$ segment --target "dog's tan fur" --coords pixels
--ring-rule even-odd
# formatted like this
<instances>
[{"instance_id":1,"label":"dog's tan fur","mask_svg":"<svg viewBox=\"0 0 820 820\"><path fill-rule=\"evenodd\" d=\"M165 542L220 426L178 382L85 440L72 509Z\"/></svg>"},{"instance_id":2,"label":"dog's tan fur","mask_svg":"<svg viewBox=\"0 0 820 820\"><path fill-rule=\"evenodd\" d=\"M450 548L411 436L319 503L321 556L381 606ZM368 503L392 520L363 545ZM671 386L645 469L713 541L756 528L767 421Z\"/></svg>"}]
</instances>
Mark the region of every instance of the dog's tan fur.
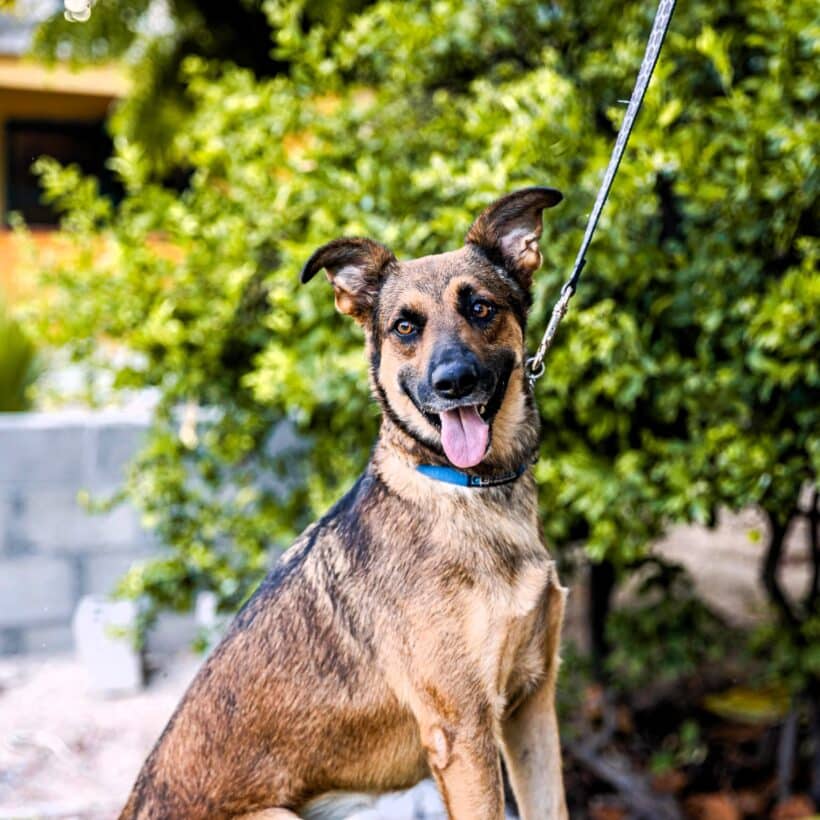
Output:
<instances>
[{"instance_id":1,"label":"dog's tan fur","mask_svg":"<svg viewBox=\"0 0 820 820\"><path fill-rule=\"evenodd\" d=\"M561 198L549 189L533 188L505 197L478 217L462 250L400 263L383 247L367 240L338 240L319 250L305 268L304 279L324 267L335 289L337 306L365 327L373 390L384 411L382 430L367 470L341 503L299 537L241 612L196 677L140 773L121 818L283 820L304 814L330 793L402 790L433 774L451 819L500 820L505 814L499 754L504 758L523 819L566 818L554 697L564 594L540 530L534 480L529 470L516 481L496 487L468 489L435 481L415 471L419 463L447 465L435 427L419 408L411 383L421 383L442 338L467 347L499 374L489 450L474 472L491 477L530 460L537 446L538 418L524 378L524 325L532 274L540 263L541 211ZM467 293L491 300L498 310L493 322L480 326L465 319L459 301ZM424 331L409 343L394 333L395 312L404 307L424 318Z\"/></svg>"}]
</instances>

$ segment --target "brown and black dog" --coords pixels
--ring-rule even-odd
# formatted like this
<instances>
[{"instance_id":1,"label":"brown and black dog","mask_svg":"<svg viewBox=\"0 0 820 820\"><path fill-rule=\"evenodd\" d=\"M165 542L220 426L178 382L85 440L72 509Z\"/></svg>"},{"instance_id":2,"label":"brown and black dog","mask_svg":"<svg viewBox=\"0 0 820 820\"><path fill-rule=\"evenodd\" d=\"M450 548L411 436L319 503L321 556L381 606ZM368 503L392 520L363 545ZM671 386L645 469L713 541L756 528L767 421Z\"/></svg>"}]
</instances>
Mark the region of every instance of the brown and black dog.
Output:
<instances>
[{"instance_id":1,"label":"brown and black dog","mask_svg":"<svg viewBox=\"0 0 820 820\"><path fill-rule=\"evenodd\" d=\"M503 755L523 820L566 818L559 739L554 704L559 642L565 596L539 527L535 482L529 468L538 446L539 419L525 376L525 326L533 274L539 266L542 209L556 205L562 196L551 188L531 187L497 200L476 219L461 249L400 263L385 246L367 239L338 239L317 250L301 272L303 283L325 268L340 312L351 315L365 330L372 388L383 412L381 431L367 469L346 496L288 550L240 613L197 675L141 771L120 820L280 819L327 816L353 794L404 789L433 774L451 819L501 820L505 812L499 755Z\"/></svg>"}]
</instances>

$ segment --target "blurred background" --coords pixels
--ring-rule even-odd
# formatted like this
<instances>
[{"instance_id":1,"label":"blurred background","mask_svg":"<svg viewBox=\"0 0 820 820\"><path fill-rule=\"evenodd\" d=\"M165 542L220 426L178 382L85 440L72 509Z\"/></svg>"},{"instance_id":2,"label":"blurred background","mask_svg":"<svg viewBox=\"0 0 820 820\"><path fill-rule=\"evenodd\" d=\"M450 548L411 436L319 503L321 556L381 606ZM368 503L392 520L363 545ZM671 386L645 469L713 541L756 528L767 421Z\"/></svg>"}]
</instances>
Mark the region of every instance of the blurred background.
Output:
<instances>
[{"instance_id":1,"label":"blurred background","mask_svg":"<svg viewBox=\"0 0 820 820\"><path fill-rule=\"evenodd\" d=\"M344 233L375 237L406 258L453 248L486 203L524 184L549 184L566 193L561 207L547 213L530 332L535 344L574 257L637 72L655 9L653 3L508 0L244 0L98 0L86 22L71 22L52 0L0 1L0 818L115 818L141 762L209 646L288 541L345 490L365 463L378 427L359 331L334 312L329 289L298 287L298 270L317 245ZM697 0L679 7L590 254L586 272L536 389L544 426L538 477L543 524L571 592L560 691L567 786L572 818L805 818L820 808L820 373L817 112L820 15L810 0ZM361 818L443 817L434 794L423 786Z\"/></svg>"}]
</instances>

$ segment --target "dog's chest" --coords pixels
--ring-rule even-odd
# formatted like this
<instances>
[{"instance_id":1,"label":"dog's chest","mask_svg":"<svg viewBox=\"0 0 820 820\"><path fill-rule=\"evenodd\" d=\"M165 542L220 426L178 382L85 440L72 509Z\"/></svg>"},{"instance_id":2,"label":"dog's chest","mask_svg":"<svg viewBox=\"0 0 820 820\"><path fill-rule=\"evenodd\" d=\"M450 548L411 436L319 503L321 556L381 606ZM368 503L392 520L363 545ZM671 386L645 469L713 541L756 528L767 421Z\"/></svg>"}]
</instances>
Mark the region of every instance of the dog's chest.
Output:
<instances>
[{"instance_id":1,"label":"dog's chest","mask_svg":"<svg viewBox=\"0 0 820 820\"><path fill-rule=\"evenodd\" d=\"M549 661L549 654L558 639L549 632L555 628L549 614L550 606L563 596L555 567L535 528L519 520L512 526L497 526L495 534L486 527L474 553L468 582L463 584L458 595L467 650L490 697L496 705L499 716L517 693L531 688L545 676Z\"/></svg>"},{"instance_id":2,"label":"dog's chest","mask_svg":"<svg viewBox=\"0 0 820 820\"><path fill-rule=\"evenodd\" d=\"M556 644L551 633L550 604L563 597L554 564L542 540L535 496L522 493L511 498L508 505L480 503L480 496L468 496L465 502L437 509L435 528L437 568L445 611L450 611L459 624L468 661L479 677L499 716L517 695L533 686L545 676L549 663L549 652Z\"/></svg>"},{"instance_id":3,"label":"dog's chest","mask_svg":"<svg viewBox=\"0 0 820 820\"><path fill-rule=\"evenodd\" d=\"M465 595L464 620L465 643L487 691L502 711L514 692L535 685L545 674L548 663L548 648L553 643L550 639L548 610L556 595L562 595L553 563L545 553L542 560L529 560L509 581L497 581L489 586L479 583Z\"/></svg>"}]
</instances>

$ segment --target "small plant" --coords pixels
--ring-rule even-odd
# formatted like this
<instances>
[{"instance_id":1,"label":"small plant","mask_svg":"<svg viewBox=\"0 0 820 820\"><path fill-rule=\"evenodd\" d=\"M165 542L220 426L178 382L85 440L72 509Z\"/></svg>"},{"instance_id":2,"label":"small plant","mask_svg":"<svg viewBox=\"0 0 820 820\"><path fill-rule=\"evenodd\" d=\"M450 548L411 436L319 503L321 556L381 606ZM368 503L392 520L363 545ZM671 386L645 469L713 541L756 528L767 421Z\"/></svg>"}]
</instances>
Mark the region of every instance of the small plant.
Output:
<instances>
[{"instance_id":1,"label":"small plant","mask_svg":"<svg viewBox=\"0 0 820 820\"><path fill-rule=\"evenodd\" d=\"M687 766L700 764L706 759L707 748L703 740L700 727L696 721L687 719L680 724L676 731L664 738L660 748L652 754L649 766L653 774L660 775Z\"/></svg>"},{"instance_id":2,"label":"small plant","mask_svg":"<svg viewBox=\"0 0 820 820\"><path fill-rule=\"evenodd\" d=\"M30 408L28 389L34 380L36 355L35 347L17 320L12 317L4 303L0 300L0 412L21 411Z\"/></svg>"},{"instance_id":3,"label":"small plant","mask_svg":"<svg viewBox=\"0 0 820 820\"><path fill-rule=\"evenodd\" d=\"M767 683L783 687L793 696L798 696L817 687L820 680L820 612L815 612L806 616L805 620L792 631L784 629L778 621L774 620L764 623L755 630L750 639L750 649L764 663L764 675Z\"/></svg>"},{"instance_id":4,"label":"small plant","mask_svg":"<svg viewBox=\"0 0 820 820\"><path fill-rule=\"evenodd\" d=\"M613 649L606 662L612 681L617 687L632 690L654 683L673 681L693 674L704 664L725 658L732 635L726 626L696 595L691 578L683 567L654 558L641 562L640 570L644 575L637 588L633 602L612 612L607 622L607 637Z\"/></svg>"}]
</instances>

